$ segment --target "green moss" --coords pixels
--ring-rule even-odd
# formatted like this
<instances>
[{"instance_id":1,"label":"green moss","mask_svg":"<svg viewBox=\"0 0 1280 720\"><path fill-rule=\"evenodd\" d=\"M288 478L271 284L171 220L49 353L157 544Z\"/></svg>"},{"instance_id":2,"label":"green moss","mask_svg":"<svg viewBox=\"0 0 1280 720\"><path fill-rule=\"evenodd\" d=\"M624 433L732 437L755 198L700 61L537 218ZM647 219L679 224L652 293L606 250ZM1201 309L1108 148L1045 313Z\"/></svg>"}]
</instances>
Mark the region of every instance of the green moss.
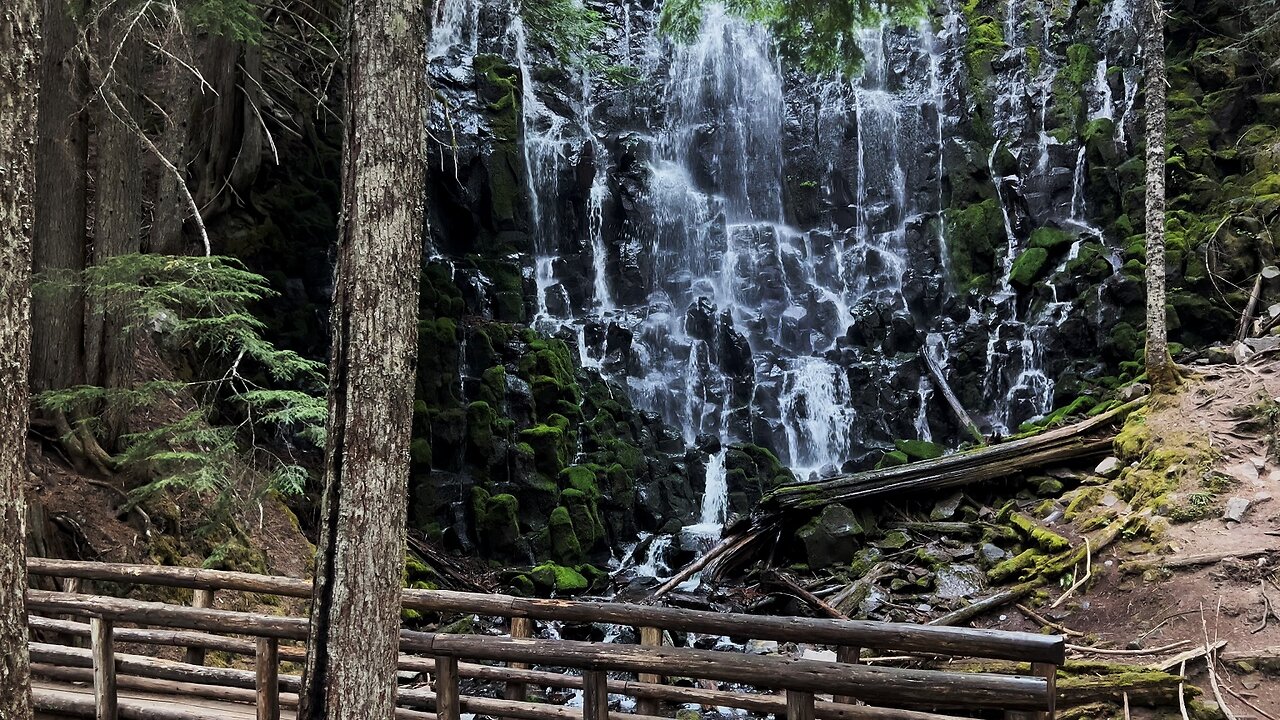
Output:
<instances>
[{"instance_id":1,"label":"green moss","mask_svg":"<svg viewBox=\"0 0 1280 720\"><path fill-rule=\"evenodd\" d=\"M552 511L547 526L552 557L558 562L572 565L583 562L583 550L574 526L569 509L559 506Z\"/></svg>"},{"instance_id":2,"label":"green moss","mask_svg":"<svg viewBox=\"0 0 1280 720\"><path fill-rule=\"evenodd\" d=\"M564 428L555 425L541 424L521 431L518 438L531 449L537 470L554 478L568 464L569 440Z\"/></svg>"},{"instance_id":3,"label":"green moss","mask_svg":"<svg viewBox=\"0 0 1280 720\"><path fill-rule=\"evenodd\" d=\"M576 465L565 468L561 473L559 478L562 486L580 493L594 501L600 499L601 495L595 471L590 467Z\"/></svg>"},{"instance_id":4,"label":"green moss","mask_svg":"<svg viewBox=\"0 0 1280 720\"><path fill-rule=\"evenodd\" d=\"M528 576L536 587L544 591L571 594L585 592L590 585L586 578L579 572L571 567L567 567L553 563L545 563L530 570Z\"/></svg>"},{"instance_id":5,"label":"green moss","mask_svg":"<svg viewBox=\"0 0 1280 720\"><path fill-rule=\"evenodd\" d=\"M1152 434L1146 422L1147 408L1143 408L1130 414L1123 427L1114 440L1113 447L1116 457L1126 463L1137 461L1143 457L1151 446L1152 440Z\"/></svg>"},{"instance_id":6,"label":"green moss","mask_svg":"<svg viewBox=\"0 0 1280 720\"><path fill-rule=\"evenodd\" d=\"M944 453L944 448L936 443L915 439L901 439L894 442L897 450L903 453L912 460L929 460L941 457Z\"/></svg>"},{"instance_id":7,"label":"green moss","mask_svg":"<svg viewBox=\"0 0 1280 720\"><path fill-rule=\"evenodd\" d=\"M1025 250L1016 258L1011 267L1009 275L1009 280L1012 285L1025 289L1029 288L1039 276L1048 259L1048 251L1041 247L1032 247Z\"/></svg>"},{"instance_id":8,"label":"green moss","mask_svg":"<svg viewBox=\"0 0 1280 720\"><path fill-rule=\"evenodd\" d=\"M495 414L491 406L487 402L478 401L470 404L467 409L467 450L468 458L473 462L483 467L488 465L492 461L494 454L494 447L493 428L496 418Z\"/></svg>"},{"instance_id":9,"label":"green moss","mask_svg":"<svg viewBox=\"0 0 1280 720\"><path fill-rule=\"evenodd\" d=\"M1009 518L1010 523L1016 528L1021 535L1038 548L1051 553L1063 552L1071 548L1070 542L1060 535L1042 527L1029 518L1019 513L1012 513Z\"/></svg>"},{"instance_id":10,"label":"green moss","mask_svg":"<svg viewBox=\"0 0 1280 720\"><path fill-rule=\"evenodd\" d=\"M965 289L977 287L989 281L996 268L997 251L1006 244L1006 232L1001 208L997 199L990 198L961 208L948 208L945 213L945 233L953 276L958 284Z\"/></svg>"},{"instance_id":11,"label":"green moss","mask_svg":"<svg viewBox=\"0 0 1280 720\"><path fill-rule=\"evenodd\" d=\"M1075 235L1067 231L1050 227L1042 227L1034 230L1030 236L1029 243L1031 247L1040 248L1051 250L1071 244L1075 239Z\"/></svg>"},{"instance_id":12,"label":"green moss","mask_svg":"<svg viewBox=\"0 0 1280 720\"><path fill-rule=\"evenodd\" d=\"M596 501L581 491L570 487L561 493L560 500L564 508L568 510L574 531L582 550L590 550L606 539L605 529L598 510Z\"/></svg>"},{"instance_id":13,"label":"green moss","mask_svg":"<svg viewBox=\"0 0 1280 720\"><path fill-rule=\"evenodd\" d=\"M987 571L988 579L994 583L999 583L1032 573L1028 573L1044 561L1044 555L1037 549L1027 549L1015 556L1000 562Z\"/></svg>"},{"instance_id":14,"label":"green moss","mask_svg":"<svg viewBox=\"0 0 1280 720\"><path fill-rule=\"evenodd\" d=\"M411 463L422 468L430 468L432 457L432 450L430 442L426 439L422 438L416 438L411 441L410 448Z\"/></svg>"},{"instance_id":15,"label":"green moss","mask_svg":"<svg viewBox=\"0 0 1280 720\"><path fill-rule=\"evenodd\" d=\"M887 452L876 465L876 469L882 469L906 464L911 460L904 452L896 450L895 451Z\"/></svg>"}]
</instances>

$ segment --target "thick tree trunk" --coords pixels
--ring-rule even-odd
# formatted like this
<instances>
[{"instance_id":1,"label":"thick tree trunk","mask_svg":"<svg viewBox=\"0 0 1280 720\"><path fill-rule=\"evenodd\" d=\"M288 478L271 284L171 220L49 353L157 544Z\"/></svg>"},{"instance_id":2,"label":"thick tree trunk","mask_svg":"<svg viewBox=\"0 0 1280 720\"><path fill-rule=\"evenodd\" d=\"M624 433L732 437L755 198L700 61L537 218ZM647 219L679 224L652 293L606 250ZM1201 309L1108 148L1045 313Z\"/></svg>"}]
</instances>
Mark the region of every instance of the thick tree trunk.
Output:
<instances>
[{"instance_id":1,"label":"thick tree trunk","mask_svg":"<svg viewBox=\"0 0 1280 720\"><path fill-rule=\"evenodd\" d=\"M417 341L417 319L426 181L424 107L425 16L423 3L412 0L352 0L348 3L342 227L340 231L332 317L327 458L308 652L299 717L308 720L390 720L394 715L401 579L405 552L406 492Z\"/></svg>"},{"instance_id":2,"label":"thick tree trunk","mask_svg":"<svg viewBox=\"0 0 1280 720\"><path fill-rule=\"evenodd\" d=\"M33 271L48 283L45 289L35 292L32 307L32 345L31 386L35 392L71 387L84 382L83 353L83 295L78 286L86 255L87 169L87 122L83 111L87 89L82 57L75 50L78 29L71 15L72 5L62 0L43 0L44 9L41 84L46 90L39 97L39 138L36 156L36 183L33 243Z\"/></svg>"},{"instance_id":3,"label":"thick tree trunk","mask_svg":"<svg viewBox=\"0 0 1280 720\"><path fill-rule=\"evenodd\" d=\"M1161 0L1147 0L1148 11L1143 36L1145 76L1146 158L1146 211L1145 215L1147 310L1145 363L1149 382L1155 392L1167 392L1178 384L1178 375L1169 353L1167 338L1165 238L1166 102L1166 74L1164 50L1164 10Z\"/></svg>"},{"instance_id":4,"label":"thick tree trunk","mask_svg":"<svg viewBox=\"0 0 1280 720\"><path fill-rule=\"evenodd\" d=\"M33 221L34 155L37 133L37 106L40 41L38 31L40 8L38 0L10 0L0 5L0 299L0 408L0 719L28 720L32 717L26 623L25 510L23 491L28 473L26 453L28 422L28 367L30 355L30 309L31 235Z\"/></svg>"},{"instance_id":5,"label":"thick tree trunk","mask_svg":"<svg viewBox=\"0 0 1280 720\"><path fill-rule=\"evenodd\" d=\"M113 257L141 251L141 200L143 196L142 159L144 150L138 135L139 99L136 84L141 74L141 30L130 23L133 13L127 12L123 4L117 3L106 8L96 31L91 82L103 88L95 99L96 169L92 263L98 265ZM85 310L85 367L87 384L120 389L130 383L134 366L132 332L122 314L90 303ZM103 445L109 452L115 448L117 438L123 431L124 417L110 407L103 410Z\"/></svg>"}]
</instances>

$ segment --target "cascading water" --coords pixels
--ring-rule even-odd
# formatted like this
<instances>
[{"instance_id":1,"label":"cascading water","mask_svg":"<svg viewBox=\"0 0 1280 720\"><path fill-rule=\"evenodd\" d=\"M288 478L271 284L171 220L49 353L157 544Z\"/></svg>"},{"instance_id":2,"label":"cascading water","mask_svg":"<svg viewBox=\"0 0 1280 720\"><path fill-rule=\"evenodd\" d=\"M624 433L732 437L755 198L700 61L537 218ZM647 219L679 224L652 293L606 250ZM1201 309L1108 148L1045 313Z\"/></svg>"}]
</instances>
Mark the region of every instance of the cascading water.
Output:
<instances>
[{"instance_id":1,"label":"cascading water","mask_svg":"<svg viewBox=\"0 0 1280 720\"><path fill-rule=\"evenodd\" d=\"M783 69L767 31L710 4L696 38L679 44L656 33L656 7L630 2L601 7L617 22L608 42L609 58L639 75L639 84L616 86L581 68L544 69L518 12L492 4L441 0L430 50L434 71L449 58L476 53L479 22L507 28L491 44L520 71L520 145L530 248L521 256L533 288L534 326L578 346L580 364L625 386L635 406L656 414L701 452L691 467L706 467L700 508L684 511L686 525L713 534L732 512L734 444L762 444L801 476L827 474L906 437L954 439L949 420L916 354L929 351L946 372L953 361L978 369L952 379L984 403L968 409L1000 433L1050 409L1054 386L1046 345L1073 308L1072 297L1013 283L1012 272L1037 227L1056 227L1097 236L1089 222L1091 155L1055 124L1056 85L1068 60L1058 7L1010 0L995 15L1008 47L991 64L990 143L955 149L969 110L955 96L966 86L966 15L950 0L918 23L887 22L859 33L863 72L855 78L809 76ZM953 164L975 158L991 172L980 177L985 197L995 196L1004 230L991 270L991 290L959 308L945 296L962 290L948 283L952 259L943 215L955 208ZM1115 122L1116 143L1125 143L1138 74L1125 52L1134 0L1107 0L1096 24L1123 39L1101 42L1084 75L1086 120ZM1051 264L1061 273L1080 248L1078 240L1065 260Z\"/></svg>"}]
</instances>

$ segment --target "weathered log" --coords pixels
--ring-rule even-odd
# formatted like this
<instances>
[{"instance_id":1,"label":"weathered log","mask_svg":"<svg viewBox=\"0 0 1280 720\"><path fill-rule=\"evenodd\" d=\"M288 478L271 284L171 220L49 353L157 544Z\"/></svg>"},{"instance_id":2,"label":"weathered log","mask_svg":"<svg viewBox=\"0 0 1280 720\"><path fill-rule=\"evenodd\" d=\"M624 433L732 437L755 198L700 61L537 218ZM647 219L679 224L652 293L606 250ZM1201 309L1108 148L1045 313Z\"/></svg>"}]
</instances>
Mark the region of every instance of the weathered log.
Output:
<instances>
[{"instance_id":1,"label":"weathered log","mask_svg":"<svg viewBox=\"0 0 1280 720\"><path fill-rule=\"evenodd\" d=\"M190 631L115 627L112 634L117 642L164 646L195 647L241 655L255 655L256 643L250 640ZM54 619L31 615L28 619L30 629L50 631L73 637L89 637L89 624L67 620ZM305 648L298 646L281 646L279 650L280 659L291 661L305 660Z\"/></svg>"},{"instance_id":2,"label":"weathered log","mask_svg":"<svg viewBox=\"0 0 1280 720\"><path fill-rule=\"evenodd\" d=\"M1171 569L1203 566L1220 562L1227 559L1243 559L1280 552L1280 548L1270 547L1265 547L1224 552L1219 552L1180 556L1152 556L1131 560L1121 563L1120 569L1123 574L1140 574L1149 570L1166 568Z\"/></svg>"},{"instance_id":3,"label":"weathered log","mask_svg":"<svg viewBox=\"0 0 1280 720\"><path fill-rule=\"evenodd\" d=\"M195 608L206 609L214 607L215 590L198 588L193 591L193 597L191 606ZM205 649L199 646L188 648L185 654L185 661L190 664L203 664L205 657Z\"/></svg>"},{"instance_id":4,"label":"weathered log","mask_svg":"<svg viewBox=\"0 0 1280 720\"><path fill-rule=\"evenodd\" d=\"M801 586L795 579L785 572L773 572L768 576L774 580L825 616L836 619L847 620L850 619L844 614Z\"/></svg>"},{"instance_id":5,"label":"weathered log","mask_svg":"<svg viewBox=\"0 0 1280 720\"><path fill-rule=\"evenodd\" d=\"M653 648L568 641L527 640L474 636L444 635L404 631L401 645L409 651L487 660L514 660L587 669L661 673L752 684L758 687L773 687L856 696L865 701L891 705L918 702L920 697L946 697L948 707L997 707L1038 710L1048 706L1047 685L1042 678L1015 676L961 674L849 665L806 659L751 656L685 648Z\"/></svg>"},{"instance_id":6,"label":"weathered log","mask_svg":"<svg viewBox=\"0 0 1280 720\"><path fill-rule=\"evenodd\" d=\"M948 383L943 372L926 347L920 354L923 358L928 372L936 388L942 395L961 426L967 430L979 444L986 444L986 438L964 408Z\"/></svg>"},{"instance_id":7,"label":"weathered log","mask_svg":"<svg viewBox=\"0 0 1280 720\"><path fill-rule=\"evenodd\" d=\"M257 677L255 672L230 668L216 668L182 663L144 656L116 653L115 664L118 673L138 676L208 685L252 689L256 688ZM87 649L37 643L30 643L31 656L34 662L74 667L89 668L93 667L91 651ZM279 689L289 692L298 692L299 677L283 675L279 677Z\"/></svg>"},{"instance_id":8,"label":"weathered log","mask_svg":"<svg viewBox=\"0 0 1280 720\"><path fill-rule=\"evenodd\" d=\"M254 705L257 697L256 691L247 688L209 685L124 674L119 674L118 687L123 690L137 690L170 695L198 697L205 699ZM32 676L61 681L92 684L92 669L41 663L35 663L32 667ZM295 708L297 704L297 695L293 693L280 693L280 703L282 707Z\"/></svg>"},{"instance_id":9,"label":"weathered log","mask_svg":"<svg viewBox=\"0 0 1280 720\"><path fill-rule=\"evenodd\" d=\"M303 619L211 609L199 609L154 602L147 602L93 595L74 595L35 590L27 590L28 610L108 618L118 621L177 628L298 640L305 639L308 621Z\"/></svg>"},{"instance_id":10,"label":"weathered log","mask_svg":"<svg viewBox=\"0 0 1280 720\"><path fill-rule=\"evenodd\" d=\"M761 504L765 511L819 508L831 503L884 495L897 492L953 487L1021 473L1048 464L1101 454L1109 451L1114 434L1103 430L1142 404L1145 400L1139 399L1077 424L1047 431L1038 435L943 457L884 469L837 476L820 481L794 483L777 488L762 499Z\"/></svg>"},{"instance_id":11,"label":"weathered log","mask_svg":"<svg viewBox=\"0 0 1280 720\"><path fill-rule=\"evenodd\" d=\"M889 529L896 529L931 534L963 536L976 535L980 533L984 526L978 523L951 521L934 521L932 522L897 522L889 523L885 526Z\"/></svg>"}]
</instances>

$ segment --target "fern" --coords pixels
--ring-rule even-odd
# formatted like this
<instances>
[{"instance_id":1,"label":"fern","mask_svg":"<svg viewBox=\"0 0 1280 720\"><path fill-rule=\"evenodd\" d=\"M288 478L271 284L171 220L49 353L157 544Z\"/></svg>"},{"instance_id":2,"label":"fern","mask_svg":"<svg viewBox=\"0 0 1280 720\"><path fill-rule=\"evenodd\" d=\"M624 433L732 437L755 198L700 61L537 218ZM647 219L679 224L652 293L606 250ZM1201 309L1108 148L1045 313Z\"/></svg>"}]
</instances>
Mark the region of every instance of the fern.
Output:
<instances>
[{"instance_id":1,"label":"fern","mask_svg":"<svg viewBox=\"0 0 1280 720\"><path fill-rule=\"evenodd\" d=\"M166 349L199 357L204 374L190 381L154 380L123 388L81 386L41 393L39 405L78 418L81 427L97 434L102 428L96 418L105 411L126 414L167 403L172 407L192 405L176 420L123 437L115 466L148 480L132 493L137 500L161 491L182 490L216 494L221 507L234 492L232 478L245 450L263 450L256 441L260 431L271 428L322 446L326 413L324 364L276 347L262 336L266 325L249 311L249 306L276 295L263 277L247 270L235 259L223 257L195 257L138 254L113 257L84 272L82 290L105 312L121 316L131 331L152 331ZM268 472L267 489L288 494L300 493L305 486L306 471L291 460L276 458ZM64 276L44 286L56 290L71 287Z\"/></svg>"}]
</instances>

